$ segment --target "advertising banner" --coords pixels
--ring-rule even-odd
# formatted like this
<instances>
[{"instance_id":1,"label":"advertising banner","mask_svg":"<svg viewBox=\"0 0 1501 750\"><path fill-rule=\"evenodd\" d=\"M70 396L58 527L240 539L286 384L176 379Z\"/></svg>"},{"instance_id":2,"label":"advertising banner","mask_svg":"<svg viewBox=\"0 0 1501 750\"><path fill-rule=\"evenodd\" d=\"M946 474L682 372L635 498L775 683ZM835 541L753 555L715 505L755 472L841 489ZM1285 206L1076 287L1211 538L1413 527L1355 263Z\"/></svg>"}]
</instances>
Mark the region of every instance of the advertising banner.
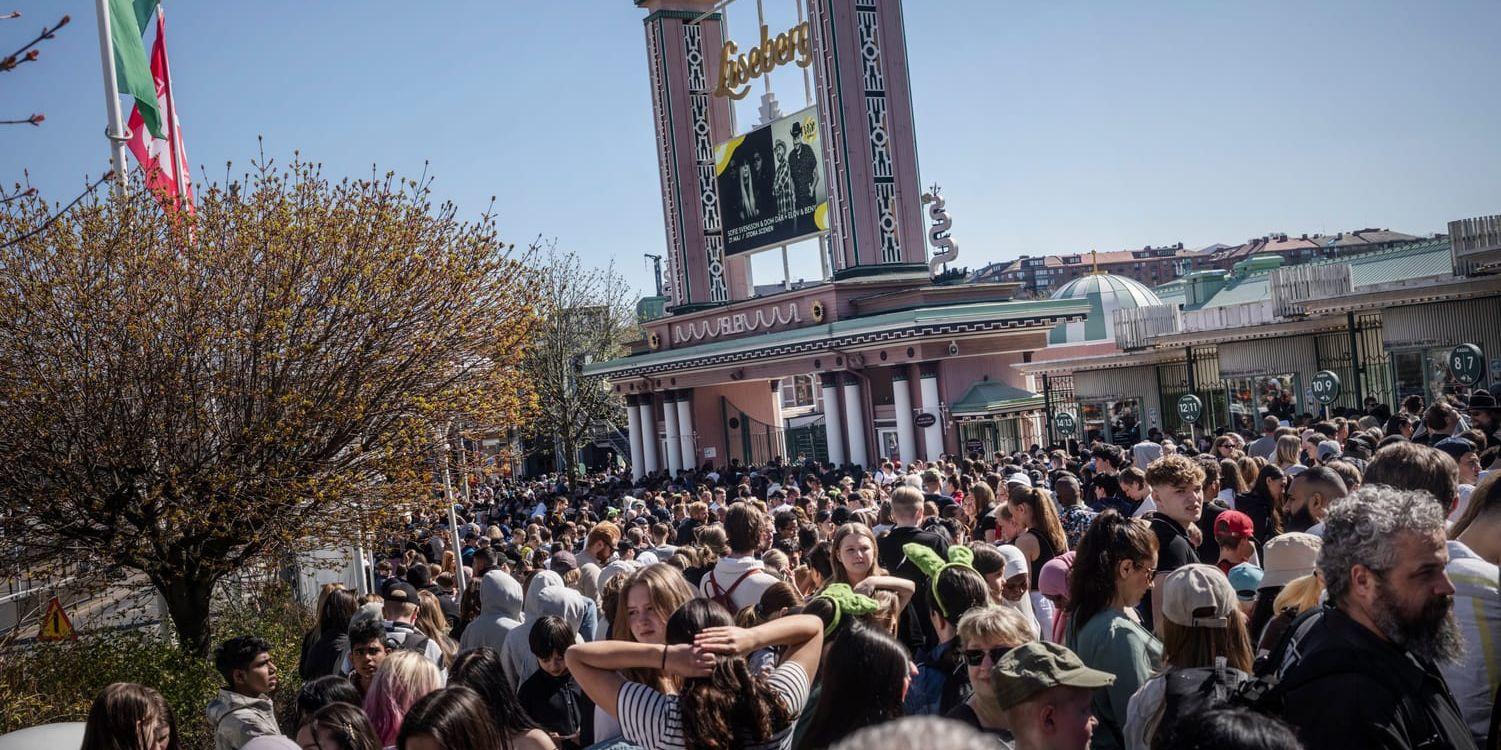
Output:
<instances>
[{"instance_id":1,"label":"advertising banner","mask_svg":"<svg viewBox=\"0 0 1501 750\"><path fill-rule=\"evenodd\" d=\"M723 221L726 254L746 253L784 244L812 236L828 228L827 186L820 142L817 107L810 107L715 146L715 167Z\"/></svg>"}]
</instances>

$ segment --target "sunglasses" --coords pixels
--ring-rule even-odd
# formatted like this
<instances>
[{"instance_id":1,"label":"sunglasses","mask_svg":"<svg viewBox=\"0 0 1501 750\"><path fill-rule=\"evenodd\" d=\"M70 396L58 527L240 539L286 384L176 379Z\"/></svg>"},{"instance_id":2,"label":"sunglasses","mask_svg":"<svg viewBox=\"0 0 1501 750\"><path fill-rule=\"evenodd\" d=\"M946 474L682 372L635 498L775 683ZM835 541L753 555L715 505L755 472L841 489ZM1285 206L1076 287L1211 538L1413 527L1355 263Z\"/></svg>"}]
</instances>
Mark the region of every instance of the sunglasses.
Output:
<instances>
[{"instance_id":1,"label":"sunglasses","mask_svg":"<svg viewBox=\"0 0 1501 750\"><path fill-rule=\"evenodd\" d=\"M992 664L996 664L1002 657L1012 649L1012 647L995 647L988 650L963 650L961 653L965 661L968 666L980 666L988 654Z\"/></svg>"}]
</instances>

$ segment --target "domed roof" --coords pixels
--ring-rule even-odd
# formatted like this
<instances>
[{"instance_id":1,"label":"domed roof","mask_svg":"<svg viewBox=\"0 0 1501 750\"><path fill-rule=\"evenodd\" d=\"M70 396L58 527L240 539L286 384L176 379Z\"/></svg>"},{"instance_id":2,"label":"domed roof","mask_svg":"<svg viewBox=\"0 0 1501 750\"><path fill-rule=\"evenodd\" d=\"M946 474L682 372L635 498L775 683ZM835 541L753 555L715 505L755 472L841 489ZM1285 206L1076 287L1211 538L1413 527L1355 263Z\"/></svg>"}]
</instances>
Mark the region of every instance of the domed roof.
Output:
<instances>
[{"instance_id":1,"label":"domed roof","mask_svg":"<svg viewBox=\"0 0 1501 750\"><path fill-rule=\"evenodd\" d=\"M1091 306L1087 320L1054 327L1049 336L1049 346L1114 341L1114 310L1164 304L1146 285L1127 277L1105 273L1085 275L1071 281L1051 294L1051 299L1066 299L1087 300Z\"/></svg>"}]
</instances>

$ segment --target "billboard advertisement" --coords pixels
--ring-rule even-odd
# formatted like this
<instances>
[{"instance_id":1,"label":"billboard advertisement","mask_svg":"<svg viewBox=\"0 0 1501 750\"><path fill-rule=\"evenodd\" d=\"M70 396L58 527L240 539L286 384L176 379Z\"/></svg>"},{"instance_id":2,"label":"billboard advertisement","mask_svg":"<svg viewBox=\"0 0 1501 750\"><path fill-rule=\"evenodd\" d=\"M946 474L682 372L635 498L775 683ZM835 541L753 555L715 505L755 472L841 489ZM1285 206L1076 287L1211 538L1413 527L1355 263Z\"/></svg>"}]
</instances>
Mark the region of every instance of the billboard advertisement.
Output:
<instances>
[{"instance_id":1,"label":"billboard advertisement","mask_svg":"<svg viewBox=\"0 0 1501 750\"><path fill-rule=\"evenodd\" d=\"M748 253L810 237L828 229L827 186L819 134L817 107L802 110L715 146L715 166L723 223L726 254Z\"/></svg>"}]
</instances>

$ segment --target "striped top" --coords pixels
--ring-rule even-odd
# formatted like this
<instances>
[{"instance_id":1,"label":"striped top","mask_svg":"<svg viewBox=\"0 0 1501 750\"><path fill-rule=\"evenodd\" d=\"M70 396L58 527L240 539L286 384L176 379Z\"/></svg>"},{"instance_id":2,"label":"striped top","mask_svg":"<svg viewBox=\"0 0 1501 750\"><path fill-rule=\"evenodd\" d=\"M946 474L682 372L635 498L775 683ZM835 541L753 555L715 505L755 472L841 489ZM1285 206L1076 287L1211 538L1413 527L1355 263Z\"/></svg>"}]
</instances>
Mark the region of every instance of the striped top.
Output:
<instances>
[{"instance_id":1,"label":"striped top","mask_svg":"<svg viewBox=\"0 0 1501 750\"><path fill-rule=\"evenodd\" d=\"M628 681L621 688L618 695L617 714L625 741L647 750L685 750L677 696L663 694L644 684ZM809 679L800 665L789 661L774 669L769 678L770 686L783 698L794 717L802 711L808 699ZM749 750L788 750L792 744L795 721L791 721L766 742L738 745Z\"/></svg>"}]
</instances>

